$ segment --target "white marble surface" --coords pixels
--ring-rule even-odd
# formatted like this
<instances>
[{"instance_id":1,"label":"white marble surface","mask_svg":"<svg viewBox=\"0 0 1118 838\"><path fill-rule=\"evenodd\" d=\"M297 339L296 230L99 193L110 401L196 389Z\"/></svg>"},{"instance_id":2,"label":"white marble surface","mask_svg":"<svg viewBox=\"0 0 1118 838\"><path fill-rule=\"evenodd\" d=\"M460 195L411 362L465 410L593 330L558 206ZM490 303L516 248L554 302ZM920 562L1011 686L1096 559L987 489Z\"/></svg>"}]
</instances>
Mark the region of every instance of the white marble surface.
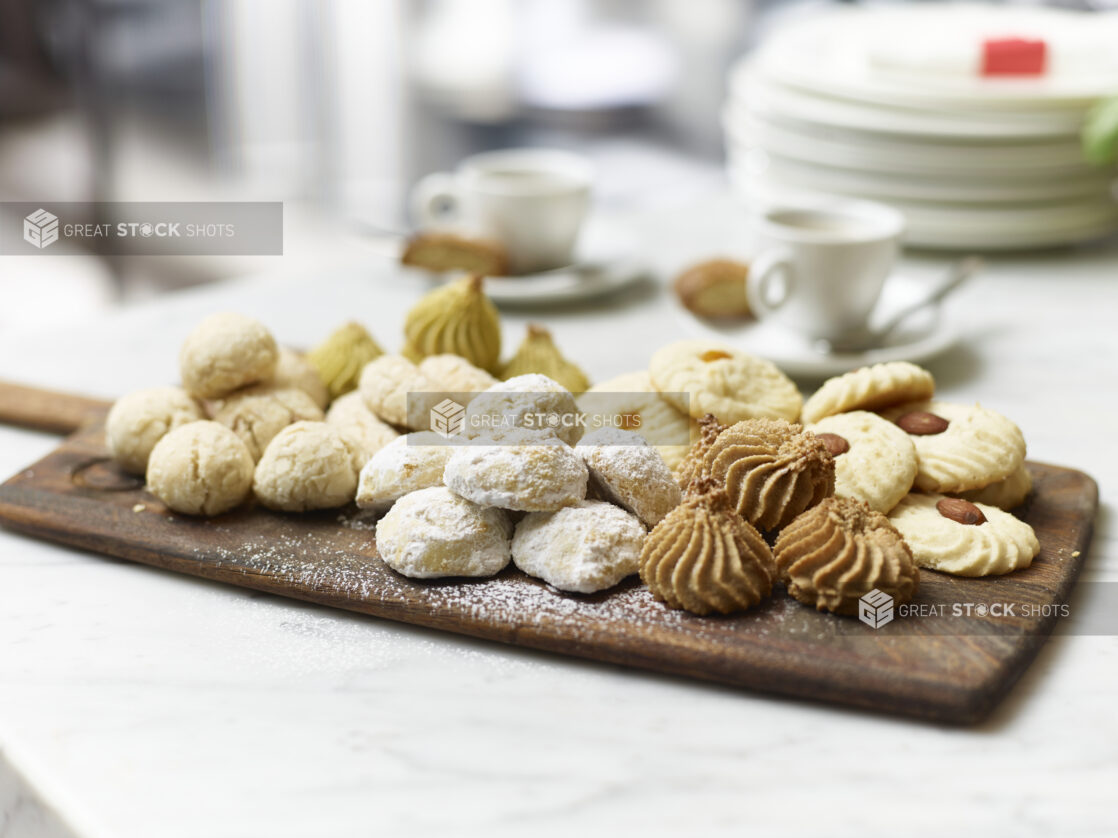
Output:
<instances>
[{"instance_id":1,"label":"white marble surface","mask_svg":"<svg viewBox=\"0 0 1118 838\"><path fill-rule=\"evenodd\" d=\"M412 835L695 834L859 835L896 829L905 835L1115 835L1118 637L1054 637L995 716L977 729L956 730L778 699L487 644L228 588L38 542L0 530L0 835L99 838ZM1088 580L1118 578L1118 559L1108 495L1118 480L1117 414L1118 243L1079 251L1000 259L950 306L968 334L967 344L931 364L946 398L981 400L1015 418L1026 432L1032 458L1086 469L1099 480L1104 503L1088 565ZM175 295L69 331L0 341L0 376L107 396L174 378L176 347L194 320L215 309L234 308L260 316L288 343L308 345L345 317L360 317L388 344L399 340L400 316L420 290L373 266L346 274L246 281ZM666 294L635 293L593 310L540 312L564 348L599 378L642 366L657 344L686 330ZM742 221L729 203L651 213L643 226L651 257L663 274L693 256L735 249ZM0 427L0 473L11 474L55 445L49 436ZM507 341L518 341L525 316L506 315ZM1072 605L1090 608L1092 585L1082 586Z\"/></svg>"}]
</instances>

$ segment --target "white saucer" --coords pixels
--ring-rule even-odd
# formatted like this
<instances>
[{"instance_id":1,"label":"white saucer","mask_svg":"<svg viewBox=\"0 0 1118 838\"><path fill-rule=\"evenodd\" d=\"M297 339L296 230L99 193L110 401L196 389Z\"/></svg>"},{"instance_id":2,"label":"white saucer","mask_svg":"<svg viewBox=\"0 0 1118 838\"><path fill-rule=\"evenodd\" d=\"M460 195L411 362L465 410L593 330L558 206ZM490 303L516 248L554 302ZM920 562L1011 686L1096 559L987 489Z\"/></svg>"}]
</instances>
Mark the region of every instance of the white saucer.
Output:
<instances>
[{"instance_id":1,"label":"white saucer","mask_svg":"<svg viewBox=\"0 0 1118 838\"><path fill-rule=\"evenodd\" d=\"M725 326L696 317L684 309L679 310L689 332L696 336L724 341L751 354L767 358L792 377L811 378L831 377L870 364L899 360L921 362L943 353L959 341L959 330L942 315L942 308L934 307L914 315L893 333L886 345L859 353L827 354L816 351L809 339L772 322L754 321L739 326ZM886 320L891 312L928 294L929 284L913 278L897 275L888 279L873 320Z\"/></svg>"},{"instance_id":2,"label":"white saucer","mask_svg":"<svg viewBox=\"0 0 1118 838\"><path fill-rule=\"evenodd\" d=\"M585 224L579 239L572 264L547 271L510 277L486 277L484 285L485 294L496 304L509 307L530 306L590 299L620 290L644 278L647 268L636 256L636 238L627 228L607 217L592 216ZM422 276L430 281L443 282L461 276L461 271L436 273L402 265L404 272Z\"/></svg>"}]
</instances>

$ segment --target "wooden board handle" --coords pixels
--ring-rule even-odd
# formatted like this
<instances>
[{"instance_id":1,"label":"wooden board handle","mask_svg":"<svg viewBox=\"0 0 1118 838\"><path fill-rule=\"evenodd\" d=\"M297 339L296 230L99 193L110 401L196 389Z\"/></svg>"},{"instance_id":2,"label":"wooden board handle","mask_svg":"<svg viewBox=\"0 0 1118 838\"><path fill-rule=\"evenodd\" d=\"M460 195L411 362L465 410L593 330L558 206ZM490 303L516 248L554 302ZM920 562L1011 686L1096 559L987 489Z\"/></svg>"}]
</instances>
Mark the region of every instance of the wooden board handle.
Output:
<instances>
[{"instance_id":1,"label":"wooden board handle","mask_svg":"<svg viewBox=\"0 0 1118 838\"><path fill-rule=\"evenodd\" d=\"M0 423L14 425L59 434L73 433L87 423L103 416L112 404L108 401L72 394L36 388L0 380Z\"/></svg>"}]
</instances>

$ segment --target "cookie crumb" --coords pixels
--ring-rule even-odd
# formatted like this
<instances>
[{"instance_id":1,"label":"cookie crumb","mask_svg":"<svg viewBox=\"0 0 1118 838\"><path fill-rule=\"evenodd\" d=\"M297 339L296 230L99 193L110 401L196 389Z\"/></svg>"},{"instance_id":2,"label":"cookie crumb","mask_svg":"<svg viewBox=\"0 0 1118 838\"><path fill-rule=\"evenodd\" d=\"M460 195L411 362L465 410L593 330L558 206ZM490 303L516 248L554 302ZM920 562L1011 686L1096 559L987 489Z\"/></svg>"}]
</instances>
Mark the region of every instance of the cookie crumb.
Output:
<instances>
[{"instance_id":1,"label":"cookie crumb","mask_svg":"<svg viewBox=\"0 0 1118 838\"><path fill-rule=\"evenodd\" d=\"M1081 555L1080 551L1076 550L1071 553L1071 557L1073 558L1077 558Z\"/></svg>"},{"instance_id":2,"label":"cookie crumb","mask_svg":"<svg viewBox=\"0 0 1118 838\"><path fill-rule=\"evenodd\" d=\"M147 507L142 503L136 503L132 508L133 513L138 513L144 511Z\"/></svg>"}]
</instances>

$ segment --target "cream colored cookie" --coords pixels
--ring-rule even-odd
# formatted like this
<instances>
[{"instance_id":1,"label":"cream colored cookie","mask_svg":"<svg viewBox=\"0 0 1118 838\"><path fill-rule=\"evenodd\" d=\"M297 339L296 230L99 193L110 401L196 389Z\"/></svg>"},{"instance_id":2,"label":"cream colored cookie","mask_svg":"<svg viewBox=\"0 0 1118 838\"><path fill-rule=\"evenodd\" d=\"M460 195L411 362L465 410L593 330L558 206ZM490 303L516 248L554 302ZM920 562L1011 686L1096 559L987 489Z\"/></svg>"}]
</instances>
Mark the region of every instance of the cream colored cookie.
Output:
<instances>
[{"instance_id":1,"label":"cream colored cookie","mask_svg":"<svg viewBox=\"0 0 1118 838\"><path fill-rule=\"evenodd\" d=\"M672 473L657 450L646 442L641 435L631 431L609 428L590 432L582 438L574 450L589 469L590 482L599 496L633 513L648 527L653 527L681 502L682 493Z\"/></svg>"},{"instance_id":2,"label":"cream colored cookie","mask_svg":"<svg viewBox=\"0 0 1118 838\"><path fill-rule=\"evenodd\" d=\"M637 432L650 444L657 448L669 468L675 469L683 460L692 444L698 437L697 422L660 395L653 385L647 370L623 374L596 385L577 398L579 409L587 416L589 428L612 421L615 427Z\"/></svg>"},{"instance_id":3,"label":"cream colored cookie","mask_svg":"<svg viewBox=\"0 0 1118 838\"><path fill-rule=\"evenodd\" d=\"M486 577L500 572L509 562L511 526L506 513L498 509L482 507L440 486L413 492L399 499L376 526L376 548L387 565L399 573L412 578L465 577Z\"/></svg>"},{"instance_id":4,"label":"cream colored cookie","mask_svg":"<svg viewBox=\"0 0 1118 838\"><path fill-rule=\"evenodd\" d=\"M497 379L484 370L480 369L458 355L448 354L440 354L426 357L418 365L419 371L442 390L465 396L482 392L498 383Z\"/></svg>"},{"instance_id":5,"label":"cream colored cookie","mask_svg":"<svg viewBox=\"0 0 1118 838\"><path fill-rule=\"evenodd\" d=\"M331 405L326 415L326 422L337 428L348 437L357 453L359 467L363 467L373 455L400 436L399 432L373 414L367 407L360 393L355 391L339 397Z\"/></svg>"},{"instance_id":6,"label":"cream colored cookie","mask_svg":"<svg viewBox=\"0 0 1118 838\"><path fill-rule=\"evenodd\" d=\"M201 406L183 389L176 387L158 387L136 391L117 400L110 410L106 420L106 438L111 456L124 470L141 475L145 473L152 449L167 432L182 425L205 418Z\"/></svg>"},{"instance_id":7,"label":"cream colored cookie","mask_svg":"<svg viewBox=\"0 0 1118 838\"><path fill-rule=\"evenodd\" d=\"M911 549L918 565L956 575L972 577L1004 574L1030 565L1039 550L1039 544L1032 528L1012 515L996 507L933 494L910 494L897 505L889 516L889 520L900 532Z\"/></svg>"},{"instance_id":8,"label":"cream colored cookie","mask_svg":"<svg viewBox=\"0 0 1118 838\"><path fill-rule=\"evenodd\" d=\"M198 398L218 398L240 387L271 379L278 361L278 349L275 339L264 325L251 317L231 312L213 314L206 318L188 335L181 348L179 356L180 373L184 388Z\"/></svg>"},{"instance_id":9,"label":"cream colored cookie","mask_svg":"<svg viewBox=\"0 0 1118 838\"><path fill-rule=\"evenodd\" d=\"M170 509L183 514L213 516L228 511L248 498L253 482L253 460L241 439L223 425L210 421L196 421L175 428L162 437L151 452L146 477L149 490Z\"/></svg>"},{"instance_id":10,"label":"cream colored cookie","mask_svg":"<svg viewBox=\"0 0 1118 838\"><path fill-rule=\"evenodd\" d=\"M803 404L803 419L804 423L814 423L827 416L857 410L876 411L905 402L930 399L934 392L934 379L929 372L909 362L887 362L860 368L828 380Z\"/></svg>"},{"instance_id":11,"label":"cream colored cookie","mask_svg":"<svg viewBox=\"0 0 1118 838\"><path fill-rule=\"evenodd\" d=\"M588 479L587 468L571 447L554 437L541 438L523 434L505 436L500 443L482 439L465 446L457 447L447 462L444 474L445 485L458 494L482 505L521 511L551 511L574 504L585 498Z\"/></svg>"},{"instance_id":12,"label":"cream colored cookie","mask_svg":"<svg viewBox=\"0 0 1118 838\"><path fill-rule=\"evenodd\" d=\"M887 513L910 491L917 473L917 458L915 446L907 434L890 422L873 413L861 410L826 417L805 429L822 438L835 460L835 497L865 501L874 511Z\"/></svg>"},{"instance_id":13,"label":"cream colored cookie","mask_svg":"<svg viewBox=\"0 0 1118 838\"><path fill-rule=\"evenodd\" d=\"M1013 509L1022 504L1032 489L1032 477L1024 464L1005 479L996 482L982 488L960 493L957 495L974 503L980 503L995 506L1007 511Z\"/></svg>"},{"instance_id":14,"label":"cream colored cookie","mask_svg":"<svg viewBox=\"0 0 1118 838\"><path fill-rule=\"evenodd\" d=\"M769 361L747 354L719 342L704 340L685 340L670 344L657 351L651 359L650 374L653 385L667 400L696 419L710 413L724 423L730 424L747 419L762 418L779 418L794 422L800 415L802 398L794 383Z\"/></svg>"},{"instance_id":15,"label":"cream colored cookie","mask_svg":"<svg viewBox=\"0 0 1118 838\"><path fill-rule=\"evenodd\" d=\"M511 545L512 559L521 570L561 590L583 593L591 593L613 587L640 569L640 555L646 533L644 527L634 515L609 503L584 500L575 505L552 512L529 513L517 525Z\"/></svg>"},{"instance_id":16,"label":"cream colored cookie","mask_svg":"<svg viewBox=\"0 0 1118 838\"><path fill-rule=\"evenodd\" d=\"M443 485L444 470L447 462L456 449L435 433L427 431L409 434L395 439L372 456L361 471L357 493L357 506L381 510L386 509L402 496L418 490Z\"/></svg>"},{"instance_id":17,"label":"cream colored cookie","mask_svg":"<svg viewBox=\"0 0 1118 838\"><path fill-rule=\"evenodd\" d=\"M279 350L278 360L271 382L276 388L295 388L307 393L321 410L326 410L330 400L327 388L315 366L304 355L282 346Z\"/></svg>"},{"instance_id":18,"label":"cream colored cookie","mask_svg":"<svg viewBox=\"0 0 1118 838\"><path fill-rule=\"evenodd\" d=\"M244 441L255 461L259 460L270 441L284 428L297 421L321 421L325 416L311 396L304 391L293 387L279 388L270 383L256 385L236 391L224 398L210 404L212 418L228 427Z\"/></svg>"},{"instance_id":19,"label":"cream colored cookie","mask_svg":"<svg viewBox=\"0 0 1118 838\"><path fill-rule=\"evenodd\" d=\"M476 396L467 407L464 421L465 433L471 437L486 437L497 440L526 433L539 437L555 437L570 445L574 444L582 434L577 403L572 394L552 379L538 374L527 374L514 377L494 385Z\"/></svg>"},{"instance_id":20,"label":"cream colored cookie","mask_svg":"<svg viewBox=\"0 0 1118 838\"><path fill-rule=\"evenodd\" d=\"M334 427L323 422L299 421L281 430L269 443L256 467L253 488L258 499L268 508L295 512L344 506L353 499L357 484L355 455L347 439Z\"/></svg>"},{"instance_id":21,"label":"cream colored cookie","mask_svg":"<svg viewBox=\"0 0 1118 838\"><path fill-rule=\"evenodd\" d=\"M415 364L400 355L382 355L367 364L361 374L359 389L367 407L378 417L391 424L416 430L429 430L429 411L439 400L439 385L421 372Z\"/></svg>"},{"instance_id":22,"label":"cream colored cookie","mask_svg":"<svg viewBox=\"0 0 1118 838\"><path fill-rule=\"evenodd\" d=\"M883 412L883 416L908 433L915 445L918 459L918 471L914 484L920 491L951 493L980 488L1006 478L1022 465L1026 451L1025 441L1019 428L1006 417L977 405L966 405L937 401L924 401L900 405Z\"/></svg>"}]
</instances>

